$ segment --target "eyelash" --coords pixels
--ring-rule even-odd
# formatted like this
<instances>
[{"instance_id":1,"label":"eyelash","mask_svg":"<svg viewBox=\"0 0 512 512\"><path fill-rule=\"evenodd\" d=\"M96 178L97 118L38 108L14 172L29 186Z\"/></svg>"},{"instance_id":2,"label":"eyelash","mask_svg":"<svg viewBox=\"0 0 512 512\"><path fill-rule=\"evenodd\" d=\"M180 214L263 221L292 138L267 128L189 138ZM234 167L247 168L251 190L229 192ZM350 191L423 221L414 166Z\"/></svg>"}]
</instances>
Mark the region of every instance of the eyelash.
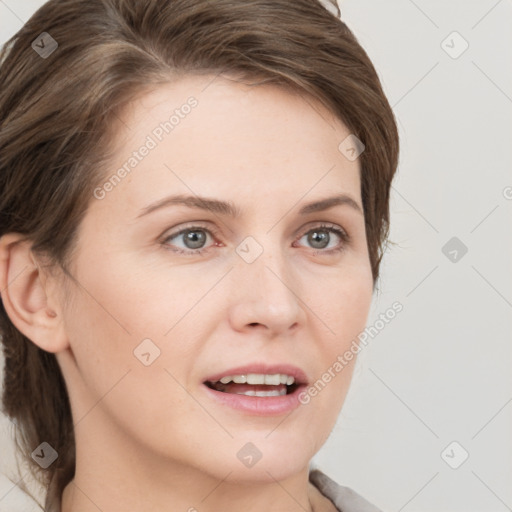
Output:
<instances>
[{"instance_id":1,"label":"eyelash","mask_svg":"<svg viewBox=\"0 0 512 512\"><path fill-rule=\"evenodd\" d=\"M312 254L316 255L320 254L329 255L336 253L340 253L345 250L347 244L351 243L351 238L346 231L334 225L326 224L322 224L310 228L299 236L297 240L299 240L305 235L313 231L318 230L334 232L342 241L340 245L334 248L328 249L318 249ZM213 229L198 225L191 225L167 236L162 241L162 245L167 249L180 254L194 256L199 255L211 249L212 247L185 250L181 249L171 248L166 242L171 239L175 238L189 231L203 231L207 233L215 239L219 233Z\"/></svg>"}]
</instances>

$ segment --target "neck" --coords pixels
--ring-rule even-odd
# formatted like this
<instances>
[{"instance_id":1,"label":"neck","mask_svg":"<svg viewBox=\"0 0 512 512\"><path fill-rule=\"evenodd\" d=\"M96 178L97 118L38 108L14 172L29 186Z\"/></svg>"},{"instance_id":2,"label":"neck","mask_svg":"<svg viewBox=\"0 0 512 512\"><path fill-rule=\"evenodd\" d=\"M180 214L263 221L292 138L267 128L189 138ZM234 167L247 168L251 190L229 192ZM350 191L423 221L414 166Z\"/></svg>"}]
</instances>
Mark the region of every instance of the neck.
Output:
<instances>
[{"instance_id":1,"label":"neck","mask_svg":"<svg viewBox=\"0 0 512 512\"><path fill-rule=\"evenodd\" d=\"M220 474L210 474L197 467L193 467L152 452L146 447L133 446L128 438L120 432L112 436L86 429L82 430L78 424L76 431L76 469L74 478L65 489L62 498L61 512L83 512L93 510L122 510L126 512L146 511L151 512L167 512L172 509L190 512L238 511L255 512L267 511L294 512L329 510L326 500L313 485L308 482L308 467L293 475L278 479L272 477L270 471L259 471L268 475L251 480L240 476L243 472L237 473L237 469Z\"/></svg>"}]
</instances>

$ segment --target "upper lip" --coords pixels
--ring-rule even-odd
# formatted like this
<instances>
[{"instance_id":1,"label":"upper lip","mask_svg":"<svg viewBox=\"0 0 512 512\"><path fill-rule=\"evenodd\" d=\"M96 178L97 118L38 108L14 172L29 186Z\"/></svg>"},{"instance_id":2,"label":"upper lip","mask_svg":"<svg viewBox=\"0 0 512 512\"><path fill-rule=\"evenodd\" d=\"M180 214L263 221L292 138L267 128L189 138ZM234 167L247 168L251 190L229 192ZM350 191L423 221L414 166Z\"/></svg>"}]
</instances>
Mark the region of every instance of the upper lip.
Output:
<instances>
[{"instance_id":1,"label":"upper lip","mask_svg":"<svg viewBox=\"0 0 512 512\"><path fill-rule=\"evenodd\" d=\"M212 375L206 378L204 382L215 382L226 376L231 376L251 374L265 374L269 375L278 374L283 374L294 377L295 383L299 385L308 383L307 377L304 371L297 367L289 364L277 364L271 365L260 363L255 363L223 370L223 371Z\"/></svg>"}]
</instances>

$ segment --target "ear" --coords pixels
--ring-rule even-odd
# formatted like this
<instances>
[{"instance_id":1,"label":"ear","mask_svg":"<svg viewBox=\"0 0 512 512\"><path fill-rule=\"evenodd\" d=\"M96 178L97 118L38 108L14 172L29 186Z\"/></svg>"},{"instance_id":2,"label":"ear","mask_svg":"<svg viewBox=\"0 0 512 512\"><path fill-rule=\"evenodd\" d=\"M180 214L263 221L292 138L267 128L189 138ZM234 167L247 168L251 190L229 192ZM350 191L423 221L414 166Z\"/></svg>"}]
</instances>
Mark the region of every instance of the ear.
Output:
<instances>
[{"instance_id":1,"label":"ear","mask_svg":"<svg viewBox=\"0 0 512 512\"><path fill-rule=\"evenodd\" d=\"M23 235L16 233L8 233L0 238L0 294L5 311L16 328L23 334L43 350L54 353L59 352L67 348L69 344L64 328L63 316L58 299L55 279L50 275L42 271L41 266L31 250L32 243Z\"/></svg>"}]
</instances>

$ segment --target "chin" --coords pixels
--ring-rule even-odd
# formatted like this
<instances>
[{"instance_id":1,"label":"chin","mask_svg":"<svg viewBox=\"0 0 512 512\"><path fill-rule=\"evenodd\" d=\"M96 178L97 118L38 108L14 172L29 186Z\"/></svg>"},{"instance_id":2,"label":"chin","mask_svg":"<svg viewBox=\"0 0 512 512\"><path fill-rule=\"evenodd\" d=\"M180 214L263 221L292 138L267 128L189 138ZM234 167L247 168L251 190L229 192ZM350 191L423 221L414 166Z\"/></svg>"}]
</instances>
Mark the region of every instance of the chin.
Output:
<instances>
[{"instance_id":1,"label":"chin","mask_svg":"<svg viewBox=\"0 0 512 512\"><path fill-rule=\"evenodd\" d=\"M321 442L313 442L310 431L307 435L300 435L291 423L288 428L280 427L273 433L271 428L263 431L237 435L222 447L217 446L217 450L209 450L209 460L204 461L203 469L217 479L224 479L229 473L229 482L261 483L285 480L307 469L312 458L321 446ZM277 431L282 428L281 432Z\"/></svg>"}]
</instances>

